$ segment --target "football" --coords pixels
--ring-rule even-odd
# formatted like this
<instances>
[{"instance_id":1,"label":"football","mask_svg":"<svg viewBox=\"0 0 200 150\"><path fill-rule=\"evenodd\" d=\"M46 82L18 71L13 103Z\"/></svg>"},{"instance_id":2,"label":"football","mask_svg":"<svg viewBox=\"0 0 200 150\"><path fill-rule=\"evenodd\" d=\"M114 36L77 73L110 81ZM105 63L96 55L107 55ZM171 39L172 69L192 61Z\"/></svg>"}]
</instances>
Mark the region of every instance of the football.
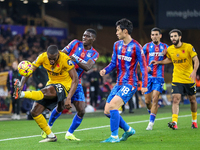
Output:
<instances>
[{"instance_id":1,"label":"football","mask_svg":"<svg viewBox=\"0 0 200 150\"><path fill-rule=\"evenodd\" d=\"M27 77L33 73L33 67L31 62L27 61L21 61L18 66L18 70L19 74L21 74L23 76Z\"/></svg>"}]
</instances>

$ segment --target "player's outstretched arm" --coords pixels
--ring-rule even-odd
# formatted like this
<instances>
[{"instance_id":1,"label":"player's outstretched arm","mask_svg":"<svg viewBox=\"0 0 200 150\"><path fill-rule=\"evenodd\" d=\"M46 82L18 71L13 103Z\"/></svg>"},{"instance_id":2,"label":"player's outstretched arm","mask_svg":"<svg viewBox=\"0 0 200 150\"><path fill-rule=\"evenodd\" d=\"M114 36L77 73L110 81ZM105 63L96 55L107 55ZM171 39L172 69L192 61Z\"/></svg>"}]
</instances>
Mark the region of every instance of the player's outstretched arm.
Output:
<instances>
[{"instance_id":1,"label":"player's outstretched arm","mask_svg":"<svg viewBox=\"0 0 200 150\"><path fill-rule=\"evenodd\" d=\"M31 73L28 77L23 76L21 80L21 88L20 86L21 90L22 90L24 86L24 85L32 74ZM37 67L33 65L33 72L32 73L37 69Z\"/></svg>"},{"instance_id":2,"label":"player's outstretched arm","mask_svg":"<svg viewBox=\"0 0 200 150\"><path fill-rule=\"evenodd\" d=\"M88 71L92 68L95 63L93 60L90 59L86 62L88 63L84 63L80 62L72 56L70 56L71 60L75 62L76 62L76 64L81 68L85 70L83 71Z\"/></svg>"},{"instance_id":3,"label":"player's outstretched arm","mask_svg":"<svg viewBox=\"0 0 200 150\"><path fill-rule=\"evenodd\" d=\"M150 66L151 64L155 65L159 64L163 65L172 63L172 60L168 58L163 59L165 60L159 61L153 60L150 62Z\"/></svg>"},{"instance_id":4,"label":"player's outstretched arm","mask_svg":"<svg viewBox=\"0 0 200 150\"><path fill-rule=\"evenodd\" d=\"M75 68L72 68L69 72L69 74L72 79L71 87L69 93L65 102L65 105L66 109L70 109L71 107L71 99L75 92L77 88L78 83L79 79L78 81L78 76Z\"/></svg>"}]
</instances>

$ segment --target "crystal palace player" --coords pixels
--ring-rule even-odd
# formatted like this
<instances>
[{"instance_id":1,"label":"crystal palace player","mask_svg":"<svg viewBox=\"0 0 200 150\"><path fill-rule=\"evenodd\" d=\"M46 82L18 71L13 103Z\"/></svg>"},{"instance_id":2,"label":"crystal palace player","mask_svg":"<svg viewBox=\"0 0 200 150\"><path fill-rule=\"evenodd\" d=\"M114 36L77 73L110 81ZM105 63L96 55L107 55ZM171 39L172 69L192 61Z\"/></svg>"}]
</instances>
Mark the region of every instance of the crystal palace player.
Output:
<instances>
[{"instance_id":1,"label":"crystal palace player","mask_svg":"<svg viewBox=\"0 0 200 150\"><path fill-rule=\"evenodd\" d=\"M126 123L122 118L119 113L118 109L130 99L137 90L137 79L136 68L139 61L142 74L143 83L141 91L143 93L147 91L147 68L145 56L143 52L142 48L138 42L132 39L131 35L133 28L132 24L129 20L124 18L116 22L116 34L120 41L115 42L113 48L113 52L112 59L109 65L100 71L100 75L103 76L109 73L115 68L117 69L117 82L107 99L104 111L105 115L110 118L110 122L111 136L107 139L101 142L104 143L110 142L113 143L127 140L127 138L135 133L135 130ZM125 131L121 138L119 140L118 133L118 128L120 127Z\"/></svg>"},{"instance_id":2,"label":"crystal palace player","mask_svg":"<svg viewBox=\"0 0 200 150\"><path fill-rule=\"evenodd\" d=\"M85 71L87 71L91 69L95 63L99 56L99 54L92 46L92 45L96 38L96 31L93 29L87 29L84 33L82 39L82 41L76 40L74 40L63 49L62 52L63 52L70 56L70 57L74 63L76 71L77 71L79 77L80 82L81 80L80 79L85 69ZM74 105L77 111L77 113L74 117L72 123L65 136L65 139L70 140L75 140L79 141L80 139L77 138L72 134L81 123L83 119L83 117L85 113L85 98L83 89L81 83L79 82L77 89L72 98L72 102ZM51 128L56 119L60 116L63 109L63 107L56 107L52 112L48 124ZM42 137L45 138L46 136L45 132L42 132Z\"/></svg>"},{"instance_id":3,"label":"crystal palace player","mask_svg":"<svg viewBox=\"0 0 200 150\"><path fill-rule=\"evenodd\" d=\"M162 53L163 50L168 48L168 45L161 42L160 43L161 36L162 38L161 30L158 28L153 28L151 31L151 36L152 42L150 42L144 45L143 49L145 56L146 54L146 58L148 69L148 90L145 94L145 102L147 107L150 114L150 120L146 130L152 130L156 116L158 108L158 101L160 93L162 93L163 89L164 79L164 65L152 65L154 64L149 65L149 63L153 60L162 60L165 58L164 53ZM152 99L152 104L151 102Z\"/></svg>"}]
</instances>

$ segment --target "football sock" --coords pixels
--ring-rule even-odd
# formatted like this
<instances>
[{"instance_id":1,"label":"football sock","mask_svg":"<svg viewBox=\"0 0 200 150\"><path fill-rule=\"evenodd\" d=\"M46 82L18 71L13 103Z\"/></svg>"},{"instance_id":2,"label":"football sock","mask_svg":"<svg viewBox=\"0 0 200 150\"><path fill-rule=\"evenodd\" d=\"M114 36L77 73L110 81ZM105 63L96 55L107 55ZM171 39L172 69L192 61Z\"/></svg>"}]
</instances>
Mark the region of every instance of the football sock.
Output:
<instances>
[{"instance_id":1,"label":"football sock","mask_svg":"<svg viewBox=\"0 0 200 150\"><path fill-rule=\"evenodd\" d=\"M150 122L154 123L156 116L156 114L152 113L150 115Z\"/></svg>"},{"instance_id":2,"label":"football sock","mask_svg":"<svg viewBox=\"0 0 200 150\"><path fill-rule=\"evenodd\" d=\"M76 130L81 123L83 119L83 118L80 117L76 114L73 119L72 123L68 131L71 133L75 132L73 131Z\"/></svg>"},{"instance_id":3,"label":"football sock","mask_svg":"<svg viewBox=\"0 0 200 150\"><path fill-rule=\"evenodd\" d=\"M125 122L121 116L120 117L119 127L123 129L125 131L129 130L130 126ZM110 118L110 114L105 114L105 117L106 115L109 119Z\"/></svg>"},{"instance_id":4,"label":"football sock","mask_svg":"<svg viewBox=\"0 0 200 150\"><path fill-rule=\"evenodd\" d=\"M120 115L119 117L120 117L119 127L123 129L124 131L128 131L130 127L123 119Z\"/></svg>"},{"instance_id":5,"label":"football sock","mask_svg":"<svg viewBox=\"0 0 200 150\"><path fill-rule=\"evenodd\" d=\"M150 115L151 111L151 110L147 109L147 110Z\"/></svg>"},{"instance_id":6,"label":"football sock","mask_svg":"<svg viewBox=\"0 0 200 150\"><path fill-rule=\"evenodd\" d=\"M191 112L192 114L192 122L197 122L197 112Z\"/></svg>"},{"instance_id":7,"label":"football sock","mask_svg":"<svg viewBox=\"0 0 200 150\"><path fill-rule=\"evenodd\" d=\"M40 91L24 91L24 95L25 93L24 98L31 99L36 101L41 100L44 98L44 94ZM21 98L21 97L20 96L20 98Z\"/></svg>"},{"instance_id":8,"label":"football sock","mask_svg":"<svg viewBox=\"0 0 200 150\"><path fill-rule=\"evenodd\" d=\"M52 132L46 121L46 120L42 114L39 115L35 117L33 117L33 118L42 130L48 135Z\"/></svg>"},{"instance_id":9,"label":"football sock","mask_svg":"<svg viewBox=\"0 0 200 150\"><path fill-rule=\"evenodd\" d=\"M119 111L117 110L110 110L110 123L111 133L112 131L111 136L115 136L113 137L118 136L118 132L120 119Z\"/></svg>"},{"instance_id":10,"label":"football sock","mask_svg":"<svg viewBox=\"0 0 200 150\"><path fill-rule=\"evenodd\" d=\"M172 122L176 122L177 124L178 119L178 115L177 114L173 114L172 117Z\"/></svg>"},{"instance_id":11,"label":"football sock","mask_svg":"<svg viewBox=\"0 0 200 150\"><path fill-rule=\"evenodd\" d=\"M55 107L52 112L49 119L48 124L49 126L53 126L53 124L58 117L62 114L62 112L58 112L57 109L57 107Z\"/></svg>"}]
</instances>

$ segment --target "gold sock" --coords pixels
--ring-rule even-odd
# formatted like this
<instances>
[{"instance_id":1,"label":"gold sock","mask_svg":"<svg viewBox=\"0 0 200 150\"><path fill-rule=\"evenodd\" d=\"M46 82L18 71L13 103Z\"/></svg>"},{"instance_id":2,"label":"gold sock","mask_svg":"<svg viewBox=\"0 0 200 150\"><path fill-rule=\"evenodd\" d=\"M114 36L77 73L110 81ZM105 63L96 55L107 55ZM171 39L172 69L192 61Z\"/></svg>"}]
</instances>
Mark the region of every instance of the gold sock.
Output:
<instances>
[{"instance_id":1,"label":"gold sock","mask_svg":"<svg viewBox=\"0 0 200 150\"><path fill-rule=\"evenodd\" d=\"M42 114L39 115L35 117L33 117L33 118L42 130L48 135L52 132L46 121L46 120Z\"/></svg>"},{"instance_id":2,"label":"gold sock","mask_svg":"<svg viewBox=\"0 0 200 150\"><path fill-rule=\"evenodd\" d=\"M44 94L40 91L24 91L25 96L23 97L26 98L38 101L38 100L42 100L44 96Z\"/></svg>"},{"instance_id":3,"label":"gold sock","mask_svg":"<svg viewBox=\"0 0 200 150\"><path fill-rule=\"evenodd\" d=\"M197 120L197 112L191 112L192 114L192 120Z\"/></svg>"},{"instance_id":4,"label":"gold sock","mask_svg":"<svg viewBox=\"0 0 200 150\"><path fill-rule=\"evenodd\" d=\"M176 122L177 124L178 119L178 115L176 114L172 114L172 122Z\"/></svg>"}]
</instances>

